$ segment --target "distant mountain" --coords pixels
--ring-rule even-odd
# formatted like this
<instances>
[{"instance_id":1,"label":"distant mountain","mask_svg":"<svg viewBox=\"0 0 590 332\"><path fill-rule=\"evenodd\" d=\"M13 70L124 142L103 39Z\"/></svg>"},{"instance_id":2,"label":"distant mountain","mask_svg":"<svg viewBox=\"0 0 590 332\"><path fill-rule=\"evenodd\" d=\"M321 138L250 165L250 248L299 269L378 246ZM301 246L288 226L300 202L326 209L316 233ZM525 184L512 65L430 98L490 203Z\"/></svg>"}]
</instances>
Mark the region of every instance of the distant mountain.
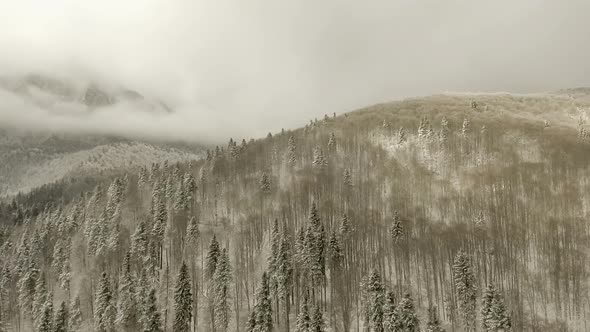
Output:
<instances>
[{"instance_id":1,"label":"distant mountain","mask_svg":"<svg viewBox=\"0 0 590 332\"><path fill-rule=\"evenodd\" d=\"M40 107L58 112L66 109L78 108L91 111L119 104L127 104L136 109L148 112L154 112L169 113L173 112L172 108L160 99L145 96L134 90L118 86L110 86L96 82L76 82L72 80L62 79L40 74L30 74L25 76L11 77L0 77L0 88Z\"/></svg>"}]
</instances>

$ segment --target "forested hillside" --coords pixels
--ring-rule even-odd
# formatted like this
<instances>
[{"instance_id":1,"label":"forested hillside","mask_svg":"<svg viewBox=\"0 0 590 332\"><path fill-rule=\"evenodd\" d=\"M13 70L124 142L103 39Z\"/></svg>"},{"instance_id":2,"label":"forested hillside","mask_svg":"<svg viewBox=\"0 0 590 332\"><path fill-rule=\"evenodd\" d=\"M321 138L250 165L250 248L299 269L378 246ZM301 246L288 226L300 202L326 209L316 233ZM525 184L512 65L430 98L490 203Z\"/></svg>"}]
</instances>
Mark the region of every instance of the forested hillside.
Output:
<instances>
[{"instance_id":1,"label":"forested hillside","mask_svg":"<svg viewBox=\"0 0 590 332\"><path fill-rule=\"evenodd\" d=\"M0 238L0 331L377 331L589 331L590 309L588 260L590 201L590 142L585 126L590 105L580 99L554 95L519 96L505 95L450 96L446 95L383 104L341 115L328 115L296 130L283 130L259 140L229 139L228 143L210 150L204 159L178 163L163 161L123 173L104 174L76 186L76 180L56 185L48 196L35 191L4 202L0 207L3 228Z\"/></svg>"}]
</instances>

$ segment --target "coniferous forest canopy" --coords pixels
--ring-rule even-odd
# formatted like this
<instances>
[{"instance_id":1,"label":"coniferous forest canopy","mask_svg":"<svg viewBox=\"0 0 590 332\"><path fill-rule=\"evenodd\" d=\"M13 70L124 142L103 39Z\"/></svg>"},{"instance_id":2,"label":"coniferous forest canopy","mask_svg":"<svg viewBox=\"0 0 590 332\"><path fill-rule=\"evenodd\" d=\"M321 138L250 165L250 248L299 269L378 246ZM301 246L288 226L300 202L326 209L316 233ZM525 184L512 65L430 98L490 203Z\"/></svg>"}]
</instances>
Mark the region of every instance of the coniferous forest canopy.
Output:
<instances>
[{"instance_id":1,"label":"coniferous forest canopy","mask_svg":"<svg viewBox=\"0 0 590 332\"><path fill-rule=\"evenodd\" d=\"M315 332L324 331L427 332L454 331L589 331L590 299L588 259L590 199L588 177L590 159L586 118L587 102L556 95L533 96L481 95L470 97L449 95L407 100L312 120L303 128L276 132L256 141L229 137L226 144L209 149L204 158L181 162L160 161L140 167L76 176L17 195L5 197L0 205L0 331L174 331Z\"/></svg>"}]
</instances>

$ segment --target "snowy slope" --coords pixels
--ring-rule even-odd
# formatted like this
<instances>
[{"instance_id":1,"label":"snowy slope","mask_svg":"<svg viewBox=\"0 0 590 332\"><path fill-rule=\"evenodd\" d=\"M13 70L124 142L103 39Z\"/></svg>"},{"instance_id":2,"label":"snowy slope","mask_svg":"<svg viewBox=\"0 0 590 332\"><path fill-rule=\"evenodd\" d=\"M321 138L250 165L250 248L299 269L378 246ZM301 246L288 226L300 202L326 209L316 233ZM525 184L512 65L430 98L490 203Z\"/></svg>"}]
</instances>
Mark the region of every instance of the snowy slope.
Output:
<instances>
[{"instance_id":1,"label":"snowy slope","mask_svg":"<svg viewBox=\"0 0 590 332\"><path fill-rule=\"evenodd\" d=\"M0 196L15 194L19 192L26 192L36 187L59 180L71 175L91 174L107 170L127 169L146 165L164 160L171 162L199 159L202 155L200 147L132 141L113 137L56 134L21 132L10 130L0 130Z\"/></svg>"},{"instance_id":2,"label":"snowy slope","mask_svg":"<svg viewBox=\"0 0 590 332\"><path fill-rule=\"evenodd\" d=\"M174 148L163 148L150 144L138 142L118 143L107 145L101 145L91 149L68 154L60 154L49 160L33 166L27 169L16 183L5 189L7 194L13 194L19 191L28 191L33 188L62 179L68 175L91 174L99 171L134 168L165 160L173 162L199 159L202 155Z\"/></svg>"}]
</instances>

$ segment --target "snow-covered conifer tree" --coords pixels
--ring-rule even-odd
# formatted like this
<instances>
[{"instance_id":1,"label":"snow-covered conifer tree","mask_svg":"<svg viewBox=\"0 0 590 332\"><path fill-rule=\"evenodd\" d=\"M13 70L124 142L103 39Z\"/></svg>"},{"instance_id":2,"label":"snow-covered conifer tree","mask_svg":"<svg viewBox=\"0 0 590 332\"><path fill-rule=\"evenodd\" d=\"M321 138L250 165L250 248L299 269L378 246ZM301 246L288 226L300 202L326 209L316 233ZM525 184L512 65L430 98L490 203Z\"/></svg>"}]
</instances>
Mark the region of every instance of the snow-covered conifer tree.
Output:
<instances>
[{"instance_id":1,"label":"snow-covered conifer tree","mask_svg":"<svg viewBox=\"0 0 590 332\"><path fill-rule=\"evenodd\" d=\"M134 282L131 272L130 253L128 252L125 256L120 277L118 295L116 325L124 330L133 330L137 324L137 314L138 310L136 300Z\"/></svg>"},{"instance_id":2,"label":"snow-covered conifer tree","mask_svg":"<svg viewBox=\"0 0 590 332\"><path fill-rule=\"evenodd\" d=\"M214 303L215 321L216 331L225 332L228 330L230 309L229 301L229 297L231 278L231 268L228 254L226 248L222 249L213 279L215 284L214 297Z\"/></svg>"},{"instance_id":3,"label":"snow-covered conifer tree","mask_svg":"<svg viewBox=\"0 0 590 332\"><path fill-rule=\"evenodd\" d=\"M397 307L396 314L400 331L409 332L419 332L419 319L414 306L413 300L410 294L406 293L400 302Z\"/></svg>"},{"instance_id":4,"label":"snow-covered conifer tree","mask_svg":"<svg viewBox=\"0 0 590 332\"><path fill-rule=\"evenodd\" d=\"M174 315L173 332L186 332L190 331L192 312L192 305L191 283L186 264L183 263L177 278L174 296Z\"/></svg>"},{"instance_id":5,"label":"snow-covered conifer tree","mask_svg":"<svg viewBox=\"0 0 590 332\"><path fill-rule=\"evenodd\" d=\"M62 301L55 318L53 332L66 332L70 330L68 326L68 309L65 302Z\"/></svg>"},{"instance_id":6,"label":"snow-covered conifer tree","mask_svg":"<svg viewBox=\"0 0 590 332\"><path fill-rule=\"evenodd\" d=\"M303 296L303 301L302 299L301 303L298 316L297 316L295 332L309 332L310 330L311 318L309 313L308 302L307 296Z\"/></svg>"},{"instance_id":7,"label":"snow-covered conifer tree","mask_svg":"<svg viewBox=\"0 0 590 332\"><path fill-rule=\"evenodd\" d=\"M476 292L475 277L473 273L470 260L467 254L463 251L459 251L455 257L453 267L453 278L457 295L457 301L462 320L463 327L466 332L475 331L476 309Z\"/></svg>"},{"instance_id":8,"label":"snow-covered conifer tree","mask_svg":"<svg viewBox=\"0 0 590 332\"><path fill-rule=\"evenodd\" d=\"M95 298L94 315L94 322L95 330L99 332L110 332L114 331L114 324L116 316L116 308L113 302L113 298L109 278L105 271L103 272Z\"/></svg>"},{"instance_id":9,"label":"snow-covered conifer tree","mask_svg":"<svg viewBox=\"0 0 590 332\"><path fill-rule=\"evenodd\" d=\"M398 145L400 145L404 144L407 140L406 133L404 127L401 127L398 132Z\"/></svg>"}]
</instances>

